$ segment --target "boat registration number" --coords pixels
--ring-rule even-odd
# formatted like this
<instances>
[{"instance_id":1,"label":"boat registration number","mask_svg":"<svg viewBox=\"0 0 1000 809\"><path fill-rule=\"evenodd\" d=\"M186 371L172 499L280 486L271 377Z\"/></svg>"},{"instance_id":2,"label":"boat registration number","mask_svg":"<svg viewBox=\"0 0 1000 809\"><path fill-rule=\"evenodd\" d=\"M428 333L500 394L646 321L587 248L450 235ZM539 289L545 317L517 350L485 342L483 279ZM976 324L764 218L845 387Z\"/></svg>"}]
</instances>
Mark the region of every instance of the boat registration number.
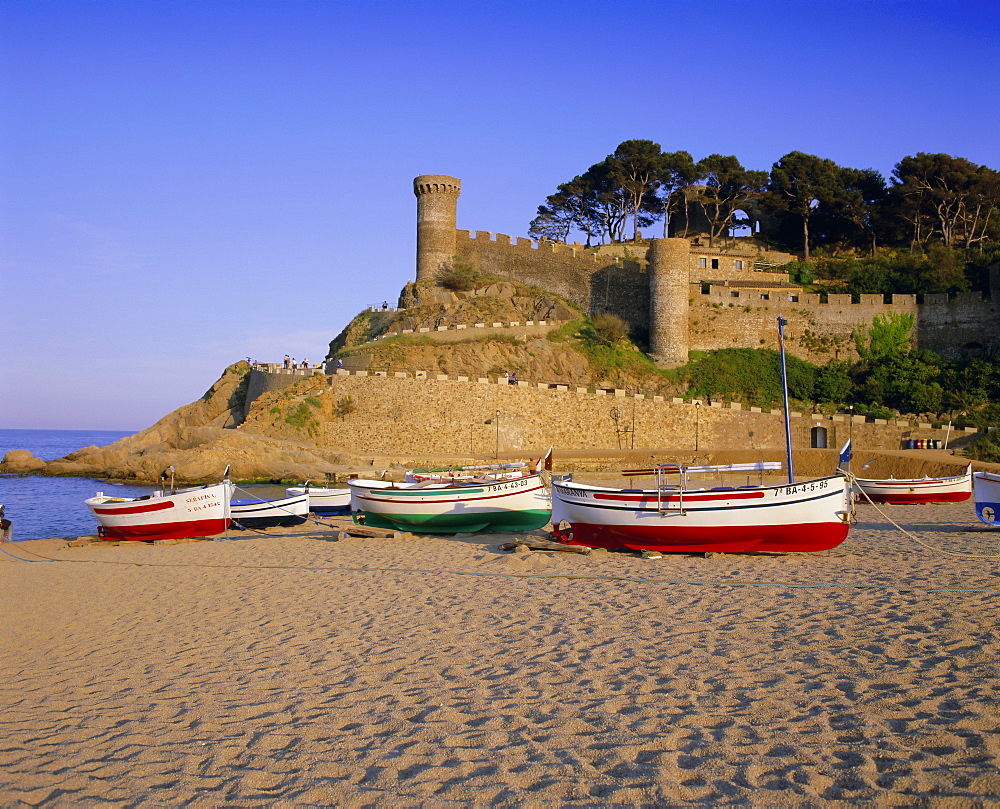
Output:
<instances>
[{"instance_id":1,"label":"boat registration number","mask_svg":"<svg viewBox=\"0 0 1000 809\"><path fill-rule=\"evenodd\" d=\"M820 491L829 487L829 480L810 481L811 482L776 488L774 491L776 496L791 495L808 492Z\"/></svg>"}]
</instances>

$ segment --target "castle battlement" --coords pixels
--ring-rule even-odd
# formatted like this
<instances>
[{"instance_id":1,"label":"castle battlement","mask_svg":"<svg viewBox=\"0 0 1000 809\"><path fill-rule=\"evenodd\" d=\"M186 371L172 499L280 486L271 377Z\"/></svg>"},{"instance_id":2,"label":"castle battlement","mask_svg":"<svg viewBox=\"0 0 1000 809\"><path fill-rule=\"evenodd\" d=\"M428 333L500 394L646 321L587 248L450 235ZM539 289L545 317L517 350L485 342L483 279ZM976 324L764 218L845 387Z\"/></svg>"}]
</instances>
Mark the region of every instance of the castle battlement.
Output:
<instances>
[{"instance_id":1,"label":"castle battlement","mask_svg":"<svg viewBox=\"0 0 1000 809\"><path fill-rule=\"evenodd\" d=\"M1000 294L991 299L977 293L912 295L895 295L888 299L879 294L819 296L788 283L787 274L772 270L790 256L755 249L741 242L733 249L702 244L698 239L651 239L633 243L600 246L594 249L485 231L455 230L459 180L441 175L426 175L414 182L418 200L418 280L441 274L458 256L471 260L483 273L544 288L576 304L588 313L607 312L621 316L637 334L648 334L650 351L661 363L675 365L685 362L689 351L734 347L757 347L773 344L774 316L783 313L809 337L789 342L792 353L815 362L846 358L853 349L852 331L870 325L874 316L902 312L916 315L913 343L952 359L970 356L1000 357ZM702 313L705 304L716 307L714 312ZM1000 278L1000 265L990 277Z\"/></svg>"}]
</instances>

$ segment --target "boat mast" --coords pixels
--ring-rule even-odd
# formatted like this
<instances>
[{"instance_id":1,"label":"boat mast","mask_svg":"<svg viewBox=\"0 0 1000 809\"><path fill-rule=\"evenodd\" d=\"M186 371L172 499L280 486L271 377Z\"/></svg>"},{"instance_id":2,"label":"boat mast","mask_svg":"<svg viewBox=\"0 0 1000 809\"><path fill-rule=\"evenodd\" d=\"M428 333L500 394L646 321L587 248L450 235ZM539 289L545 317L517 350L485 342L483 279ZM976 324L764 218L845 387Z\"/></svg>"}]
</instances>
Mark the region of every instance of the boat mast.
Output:
<instances>
[{"instance_id":1,"label":"boat mast","mask_svg":"<svg viewBox=\"0 0 1000 809\"><path fill-rule=\"evenodd\" d=\"M785 427L788 480L789 484L794 483L794 478L789 408L787 375L784 336L783 328L788 322L779 314L777 320L778 324L781 371Z\"/></svg>"}]
</instances>

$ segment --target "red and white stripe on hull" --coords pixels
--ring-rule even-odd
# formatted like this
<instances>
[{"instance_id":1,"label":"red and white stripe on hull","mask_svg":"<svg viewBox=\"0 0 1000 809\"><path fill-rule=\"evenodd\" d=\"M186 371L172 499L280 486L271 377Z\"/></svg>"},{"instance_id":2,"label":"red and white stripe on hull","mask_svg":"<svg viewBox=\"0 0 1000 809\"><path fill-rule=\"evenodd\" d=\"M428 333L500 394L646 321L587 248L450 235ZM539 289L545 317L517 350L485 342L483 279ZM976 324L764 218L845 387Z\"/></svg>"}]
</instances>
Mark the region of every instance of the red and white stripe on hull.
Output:
<instances>
[{"instance_id":1,"label":"red and white stripe on hull","mask_svg":"<svg viewBox=\"0 0 1000 809\"><path fill-rule=\"evenodd\" d=\"M563 542L612 549L655 550L673 552L739 552L743 551L806 552L826 550L841 544L849 532L849 486L846 478L838 475L789 485L689 491L620 490L566 482L553 482L553 523L555 536Z\"/></svg>"},{"instance_id":2,"label":"red and white stripe on hull","mask_svg":"<svg viewBox=\"0 0 1000 809\"><path fill-rule=\"evenodd\" d=\"M132 527L111 527L99 526L99 535L108 540L141 540L178 539L192 537L211 536L222 533L229 527L229 520L223 519L201 520L182 523L155 523Z\"/></svg>"},{"instance_id":3,"label":"red and white stripe on hull","mask_svg":"<svg viewBox=\"0 0 1000 809\"><path fill-rule=\"evenodd\" d=\"M856 479L856 483L861 492L860 500L865 502L866 496L875 503L896 504L912 504L964 502L972 497L973 490L972 477L972 467L971 462L964 473L958 476L914 479Z\"/></svg>"},{"instance_id":4,"label":"red and white stripe on hull","mask_svg":"<svg viewBox=\"0 0 1000 809\"><path fill-rule=\"evenodd\" d=\"M224 532L230 524L229 503L232 487L228 482L199 488L183 490L169 495L156 494L147 497L130 499L107 497L101 494L85 501L99 523L99 534L107 539L134 540L176 539L212 535Z\"/></svg>"}]
</instances>

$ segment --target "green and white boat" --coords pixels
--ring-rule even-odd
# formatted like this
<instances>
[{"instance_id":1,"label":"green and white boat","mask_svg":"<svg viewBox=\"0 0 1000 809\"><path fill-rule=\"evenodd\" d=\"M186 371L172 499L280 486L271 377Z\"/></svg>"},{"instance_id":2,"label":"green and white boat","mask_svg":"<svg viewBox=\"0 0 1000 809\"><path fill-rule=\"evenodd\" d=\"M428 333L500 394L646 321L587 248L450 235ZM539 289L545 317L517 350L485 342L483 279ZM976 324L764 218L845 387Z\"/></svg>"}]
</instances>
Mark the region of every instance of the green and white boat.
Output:
<instances>
[{"instance_id":1,"label":"green and white boat","mask_svg":"<svg viewBox=\"0 0 1000 809\"><path fill-rule=\"evenodd\" d=\"M428 481L395 483L387 481L358 479L348 481L351 491L351 510L356 524L404 531L448 534L488 531L528 531L547 525L551 516L551 500L540 474L529 474L513 479L466 479L452 482Z\"/></svg>"}]
</instances>

